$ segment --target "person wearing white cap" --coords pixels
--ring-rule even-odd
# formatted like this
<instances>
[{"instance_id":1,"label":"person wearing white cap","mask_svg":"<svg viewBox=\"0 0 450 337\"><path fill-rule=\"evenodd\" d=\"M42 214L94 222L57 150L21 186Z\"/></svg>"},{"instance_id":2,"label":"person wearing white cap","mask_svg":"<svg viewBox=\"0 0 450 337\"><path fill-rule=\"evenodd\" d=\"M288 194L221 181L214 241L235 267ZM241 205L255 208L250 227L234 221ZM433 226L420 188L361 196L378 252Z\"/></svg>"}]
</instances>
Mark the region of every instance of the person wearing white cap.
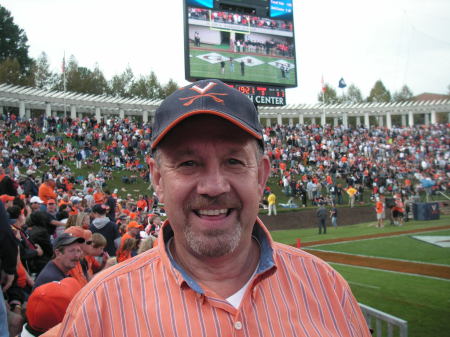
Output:
<instances>
[{"instance_id":1,"label":"person wearing white cap","mask_svg":"<svg viewBox=\"0 0 450 337\"><path fill-rule=\"evenodd\" d=\"M32 212L34 212L39 211L41 206L43 203L43 201L37 196L33 196L30 200L30 205Z\"/></svg>"}]
</instances>

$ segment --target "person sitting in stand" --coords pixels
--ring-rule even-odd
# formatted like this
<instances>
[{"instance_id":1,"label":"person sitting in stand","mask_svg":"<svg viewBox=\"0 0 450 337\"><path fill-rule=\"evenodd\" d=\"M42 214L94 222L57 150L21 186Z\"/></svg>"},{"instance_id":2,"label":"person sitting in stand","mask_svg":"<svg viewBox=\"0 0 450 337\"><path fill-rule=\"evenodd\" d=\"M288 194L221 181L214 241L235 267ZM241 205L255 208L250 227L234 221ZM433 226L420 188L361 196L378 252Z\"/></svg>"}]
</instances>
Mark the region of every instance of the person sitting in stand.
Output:
<instances>
[{"instance_id":1,"label":"person sitting in stand","mask_svg":"<svg viewBox=\"0 0 450 337\"><path fill-rule=\"evenodd\" d=\"M46 264L36 279L33 290L42 285L54 281L60 281L69 276L69 271L75 267L79 262L82 255L82 251L80 245L84 243L84 238L80 238L67 233L63 233L53 242L54 254L54 258Z\"/></svg>"}]
</instances>

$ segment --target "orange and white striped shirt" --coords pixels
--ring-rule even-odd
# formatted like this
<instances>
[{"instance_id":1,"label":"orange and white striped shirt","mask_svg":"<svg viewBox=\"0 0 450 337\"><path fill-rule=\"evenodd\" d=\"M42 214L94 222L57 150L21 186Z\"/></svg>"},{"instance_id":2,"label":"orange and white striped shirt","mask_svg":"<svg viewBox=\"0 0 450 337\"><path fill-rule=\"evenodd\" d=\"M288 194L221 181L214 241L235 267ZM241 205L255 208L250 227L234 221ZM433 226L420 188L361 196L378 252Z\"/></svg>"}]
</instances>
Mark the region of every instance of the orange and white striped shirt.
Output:
<instances>
[{"instance_id":1,"label":"orange and white striped shirt","mask_svg":"<svg viewBox=\"0 0 450 337\"><path fill-rule=\"evenodd\" d=\"M212 291L201 286L184 272L168 255L165 244L173 234L168 221L164 224L157 247L100 273L87 285L80 292L70 304L58 335L60 337L120 337L169 337L173 336L204 337L219 337L238 336L249 337L282 336L286 337L301 336L317 337L348 336L369 337L370 333L359 307L346 281L325 262L296 248L273 242L266 228L258 219L253 232L261 247L259 266L244 294L240 305L237 309Z\"/></svg>"}]
</instances>

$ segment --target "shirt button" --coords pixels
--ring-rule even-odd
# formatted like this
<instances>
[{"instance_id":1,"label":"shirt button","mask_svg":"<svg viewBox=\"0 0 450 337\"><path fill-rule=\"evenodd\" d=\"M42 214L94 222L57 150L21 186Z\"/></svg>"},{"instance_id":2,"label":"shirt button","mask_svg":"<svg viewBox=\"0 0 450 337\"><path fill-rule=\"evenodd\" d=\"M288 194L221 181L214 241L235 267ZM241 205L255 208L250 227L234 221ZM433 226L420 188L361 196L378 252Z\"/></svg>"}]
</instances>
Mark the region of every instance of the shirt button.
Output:
<instances>
[{"instance_id":1,"label":"shirt button","mask_svg":"<svg viewBox=\"0 0 450 337\"><path fill-rule=\"evenodd\" d=\"M235 322L234 326L236 330L241 330L242 328L242 323L240 321L236 321L238 322Z\"/></svg>"}]
</instances>

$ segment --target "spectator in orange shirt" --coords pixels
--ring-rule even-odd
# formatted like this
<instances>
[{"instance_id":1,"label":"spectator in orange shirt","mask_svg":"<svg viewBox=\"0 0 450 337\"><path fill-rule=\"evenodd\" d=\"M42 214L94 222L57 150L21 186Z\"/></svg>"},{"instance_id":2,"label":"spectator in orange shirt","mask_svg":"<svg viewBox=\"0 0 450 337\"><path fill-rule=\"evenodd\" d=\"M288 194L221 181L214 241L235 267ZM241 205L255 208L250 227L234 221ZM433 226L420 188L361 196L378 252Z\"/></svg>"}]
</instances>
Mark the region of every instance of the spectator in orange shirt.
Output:
<instances>
[{"instance_id":1,"label":"spectator in orange shirt","mask_svg":"<svg viewBox=\"0 0 450 337\"><path fill-rule=\"evenodd\" d=\"M384 226L385 213L384 196L381 196L376 199L376 203L375 207L377 220L377 227L379 228L383 228Z\"/></svg>"},{"instance_id":2,"label":"spectator in orange shirt","mask_svg":"<svg viewBox=\"0 0 450 337\"><path fill-rule=\"evenodd\" d=\"M117 263L119 263L131 258L132 257L137 255L137 243L138 241L134 238L127 238L124 242L120 250L118 250L117 255Z\"/></svg>"},{"instance_id":3,"label":"spectator in orange shirt","mask_svg":"<svg viewBox=\"0 0 450 337\"><path fill-rule=\"evenodd\" d=\"M104 194L100 189L101 188L96 188L95 193L93 195L94 200L95 204L103 204L105 199L105 195Z\"/></svg>"},{"instance_id":4,"label":"spectator in orange shirt","mask_svg":"<svg viewBox=\"0 0 450 337\"><path fill-rule=\"evenodd\" d=\"M137 207L139 212L146 212L148 211L148 207L147 202L144 198L143 195L139 195L139 200L137 202Z\"/></svg>"},{"instance_id":5,"label":"spectator in orange shirt","mask_svg":"<svg viewBox=\"0 0 450 337\"><path fill-rule=\"evenodd\" d=\"M54 180L52 179L48 179L42 183L39 188L38 196L43 202L45 205L51 199L57 199L57 195L55 192L55 188L56 184Z\"/></svg>"},{"instance_id":6,"label":"spectator in orange shirt","mask_svg":"<svg viewBox=\"0 0 450 337\"><path fill-rule=\"evenodd\" d=\"M123 235L121 239L119 248L117 251L117 256L122 251L125 241L130 238L137 239L139 238L139 233L142 228L142 227L138 222L134 221L130 221L127 226L127 232Z\"/></svg>"}]
</instances>

